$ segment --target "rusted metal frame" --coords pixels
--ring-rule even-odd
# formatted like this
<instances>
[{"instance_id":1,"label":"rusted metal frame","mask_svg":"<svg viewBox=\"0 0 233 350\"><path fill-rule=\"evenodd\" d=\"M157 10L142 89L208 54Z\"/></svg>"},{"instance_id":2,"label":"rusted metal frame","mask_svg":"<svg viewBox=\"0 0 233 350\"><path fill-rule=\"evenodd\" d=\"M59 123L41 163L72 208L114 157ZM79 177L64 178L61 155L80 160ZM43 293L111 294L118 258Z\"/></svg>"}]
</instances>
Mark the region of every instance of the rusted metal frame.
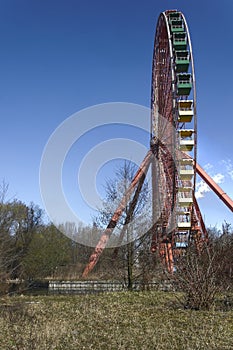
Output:
<instances>
[{"instance_id":1,"label":"rusted metal frame","mask_svg":"<svg viewBox=\"0 0 233 350\"><path fill-rule=\"evenodd\" d=\"M94 268L108 241L113 231L127 204L128 200L132 194L137 184L140 180L144 173L148 167L151 160L152 155L152 151L149 150L140 167L132 180L130 185L126 191L119 205L113 215L107 227L102 235L93 252L89 260L89 262L85 268L82 275L84 277L86 277L90 271Z\"/></svg>"},{"instance_id":2,"label":"rusted metal frame","mask_svg":"<svg viewBox=\"0 0 233 350\"><path fill-rule=\"evenodd\" d=\"M172 248L172 244L169 242L164 242L160 244L159 252L162 263L165 267L169 273L173 273L174 271L174 262Z\"/></svg>"},{"instance_id":3,"label":"rusted metal frame","mask_svg":"<svg viewBox=\"0 0 233 350\"><path fill-rule=\"evenodd\" d=\"M205 242L208 243L208 233L206 229L205 225L200 209L197 201L195 195L193 199L194 200L194 204L195 212L196 214L201 227L202 233L203 233Z\"/></svg>"},{"instance_id":4,"label":"rusted metal frame","mask_svg":"<svg viewBox=\"0 0 233 350\"><path fill-rule=\"evenodd\" d=\"M168 268L168 261L166 247L166 243L160 243L159 246L159 255L162 263L167 270Z\"/></svg>"},{"instance_id":5,"label":"rusted metal frame","mask_svg":"<svg viewBox=\"0 0 233 350\"><path fill-rule=\"evenodd\" d=\"M162 203L159 204L163 206L161 216L161 224L163 228L167 227L168 219L169 207L168 202L169 202L167 197L168 197L171 190L169 184L170 186L170 180L166 165L166 161L165 157L160 157L160 168L162 169L160 172L160 177L158 180L160 184L159 185L160 198L162 198ZM164 237L161 237L162 240L168 236ZM164 234L164 230L163 229L162 234L163 235ZM166 190L168 186L169 190Z\"/></svg>"},{"instance_id":6,"label":"rusted metal frame","mask_svg":"<svg viewBox=\"0 0 233 350\"><path fill-rule=\"evenodd\" d=\"M164 93L164 102L163 100L164 105L163 116L165 115L167 120L169 120L171 123L173 119L172 116L172 79L171 68L172 70L171 63L171 59L169 53L169 44L167 41L167 51L166 66L166 70L167 72L165 84L166 86Z\"/></svg>"},{"instance_id":7,"label":"rusted metal frame","mask_svg":"<svg viewBox=\"0 0 233 350\"><path fill-rule=\"evenodd\" d=\"M172 274L174 271L174 261L172 248L172 244L170 242L166 244L166 250L167 258L167 262L168 272Z\"/></svg>"},{"instance_id":8,"label":"rusted metal frame","mask_svg":"<svg viewBox=\"0 0 233 350\"><path fill-rule=\"evenodd\" d=\"M162 141L162 137L168 140L168 138L174 147L176 141L172 127L174 127L173 109L174 77L173 66L172 68L173 56L172 47L170 39L170 32L166 16L168 13L163 13L161 18L163 18L161 26L163 30L161 30L161 36L163 33L164 41L164 51L163 55L165 60L165 69L162 73L163 75L166 69L166 77L162 76L162 89L158 91L158 101L162 107L161 113L163 118L172 124L168 127L167 123L158 123L160 128L163 130L159 130L160 134L159 135L160 141ZM164 237L164 233L166 230L166 226L168 222L168 219L173 220L173 217L169 216L172 212L174 208L176 199L176 188L175 184L176 178L176 171L174 161L174 157L171 153L175 149L169 151L166 146L165 152L160 158L164 173L166 186L169 194L165 194L165 201L164 222L162 224L162 231L160 234L163 238L160 248L160 254L165 253L165 261L168 269L171 273L173 270L173 259L172 250L173 234L169 242L166 231L166 237ZM161 66L159 71L161 75Z\"/></svg>"},{"instance_id":9,"label":"rusted metal frame","mask_svg":"<svg viewBox=\"0 0 233 350\"><path fill-rule=\"evenodd\" d=\"M152 220L151 235L152 233L151 242L151 249L150 247L151 252L155 252L157 250L159 241L158 235L159 233L159 227L158 227L160 223L161 217L159 218L157 217L158 211L159 206L161 205L160 201L160 197L158 192L159 191L155 190L159 188L156 186L156 180L158 183L160 177L158 167L158 141L155 146L151 142L151 146L153 151L153 155L151 163L152 171Z\"/></svg>"},{"instance_id":10,"label":"rusted metal frame","mask_svg":"<svg viewBox=\"0 0 233 350\"><path fill-rule=\"evenodd\" d=\"M165 115L167 120L172 121L172 117L171 119L172 113L172 78L170 74L169 76L169 72L171 68L171 66L170 57L168 61L168 59L166 59L166 64L167 78L165 82L166 87L163 92L163 103L164 105L162 113L161 113L163 117Z\"/></svg>"},{"instance_id":11,"label":"rusted metal frame","mask_svg":"<svg viewBox=\"0 0 233 350\"><path fill-rule=\"evenodd\" d=\"M168 192L166 196L166 200L167 198L165 205L166 210L169 210L169 214L172 208L172 198L173 186L172 175L170 170L166 163L167 162L168 164L168 160L166 157L166 159L164 158L162 162L163 162L164 173L167 180L166 179L167 184L167 188ZM168 214L167 217L168 219ZM164 188L163 190L165 190Z\"/></svg>"},{"instance_id":12,"label":"rusted metal frame","mask_svg":"<svg viewBox=\"0 0 233 350\"><path fill-rule=\"evenodd\" d=\"M175 191L175 187L174 185L175 181L174 176L176 171L176 167L175 167L173 155L171 153L167 148L166 146L162 144L161 147L166 154L166 157L162 157L163 168L165 169L165 172L167 176L167 182L169 189L171 195L175 195L177 194L172 192ZM171 204L172 206L172 203Z\"/></svg>"},{"instance_id":13,"label":"rusted metal frame","mask_svg":"<svg viewBox=\"0 0 233 350\"><path fill-rule=\"evenodd\" d=\"M173 234L171 237L168 237L168 232L166 232L166 234L167 242L165 243L166 247L166 264L168 272L172 273L174 269L174 261L172 249L173 238ZM164 164L164 169L166 169L165 174L167 170L167 172L169 175L169 179L167 182L167 184L169 188L169 194L173 196L174 187L173 180L173 174L171 174L171 169L167 169L165 164ZM166 209L168 213L173 214L173 209L172 207L174 203L173 202L174 198L168 198L168 201L166 201ZM166 224L167 224L169 219L168 214L167 216L167 220ZM170 159L170 163L172 163L172 162ZM164 159L164 163L165 163L165 160ZM172 220L171 216L170 219ZM169 200L169 204L168 202Z\"/></svg>"},{"instance_id":14,"label":"rusted metal frame","mask_svg":"<svg viewBox=\"0 0 233 350\"><path fill-rule=\"evenodd\" d=\"M161 112L162 117L171 122L172 122L172 78L170 74L169 76L170 67L171 69L171 64L170 60L166 59L166 69L167 73L166 77L167 77L166 81L164 83L165 87L163 91L163 97L162 95L163 105L163 109Z\"/></svg>"},{"instance_id":15,"label":"rusted metal frame","mask_svg":"<svg viewBox=\"0 0 233 350\"><path fill-rule=\"evenodd\" d=\"M160 108L159 113L164 116L165 108L165 101L167 97L167 95L165 89L167 85L167 81L165 81L164 76L165 74L167 79L169 75L164 73L169 71L169 67L167 58L168 52L168 42L166 25L165 25L163 17L160 19L159 34L159 50L157 60L158 62L158 66L156 63L156 66L157 74L155 74L155 78L156 78L157 76L157 80L155 79L155 83L158 88L158 103L159 107L163 106L163 107L162 111ZM163 51L161 53L161 50L165 50ZM163 62L163 59L165 63L161 63Z\"/></svg>"},{"instance_id":16,"label":"rusted metal frame","mask_svg":"<svg viewBox=\"0 0 233 350\"><path fill-rule=\"evenodd\" d=\"M163 220L161 229L162 231L160 234L161 237L158 237L159 252L166 267L169 272L172 273L174 268L174 262L172 250L172 236L171 239L167 236L167 232L165 232L165 237L164 234L164 230L166 230L168 221L169 219L168 213L172 213L172 201L173 199L166 196L165 201L165 207L162 214L162 222ZM173 174L171 174L171 169L168 167L171 167L173 162L172 160L173 160L171 155L169 151L167 149L166 156L167 157L161 157L162 164L164 170L164 174L166 177L166 182L168 187L168 191L170 195L174 195L172 193L174 189L173 184ZM163 145L161 145L161 148L164 149Z\"/></svg>"},{"instance_id":17,"label":"rusted metal frame","mask_svg":"<svg viewBox=\"0 0 233 350\"><path fill-rule=\"evenodd\" d=\"M166 227L168 220L168 214L170 207L167 202L168 202L167 193L166 195L166 199L164 195L165 188L158 188L160 195L156 192L155 187L155 180L160 181L160 185L163 177L164 177L164 185L167 184L168 188L168 192L171 193L172 189L172 178L170 173L167 167L167 165L171 165L171 159L168 159L168 153L166 153L166 156L158 156L161 161L161 166L163 170L163 174L156 174L157 170L155 164L152 163L152 174L153 182L152 186L153 190L153 214L155 218L155 214L154 211L157 210L157 203L159 199L159 198L164 197L166 202L159 205L163 205L165 204L165 206L162 211L158 224L162 227ZM162 237L163 232L159 234L161 236L156 238L154 234L152 237L152 241L159 243L159 242L168 237ZM160 148L159 152L164 151L163 147L161 143L158 143L158 148ZM156 178L155 179L156 175L161 179ZM153 219L153 223L155 221L154 217Z\"/></svg>"},{"instance_id":18,"label":"rusted metal frame","mask_svg":"<svg viewBox=\"0 0 233 350\"><path fill-rule=\"evenodd\" d=\"M164 141L169 140L170 143L171 141L171 133L170 124L173 125L173 121L172 106L172 100L171 102L172 96L172 92L171 88L169 92L170 94L170 99L168 98L166 98L166 107L167 111L165 115L165 117L161 113L162 117L160 118L159 129L159 137L161 142L166 142Z\"/></svg>"},{"instance_id":19,"label":"rusted metal frame","mask_svg":"<svg viewBox=\"0 0 233 350\"><path fill-rule=\"evenodd\" d=\"M112 260L116 259L117 255L118 255L119 247L121 246L127 227L127 226L132 220L133 215L136 207L141 190L145 180L146 176L150 163L148 163L148 165L141 177L139 181L133 198L129 206L128 212L124 222L123 227L120 234L118 241L117 247L115 247L112 258L114 259Z\"/></svg>"},{"instance_id":20,"label":"rusted metal frame","mask_svg":"<svg viewBox=\"0 0 233 350\"><path fill-rule=\"evenodd\" d=\"M172 80L169 74L170 68L169 49L167 28L164 20L164 16L162 13L158 22L155 39L153 60L152 83L152 116L151 121L152 125L151 132L152 136L156 136L155 142L160 142L164 132L166 132L166 125L164 125L164 119L169 120L171 107L169 110L169 98L171 94L171 90L168 91L169 80ZM164 189L158 188L161 187L161 178L162 174L158 174L158 168L155 163L155 158L152 164L152 196L153 223L157 222L152 225L152 232L151 251L155 251L159 243L164 239L163 234L165 222L167 222L167 210L164 208L159 219L156 217L158 206L161 205L160 200ZM160 118L155 113L154 106L158 109L158 113L163 116L162 123ZM155 155L158 161L158 154ZM156 180L158 184L156 187ZM157 88L157 94L155 93ZM156 126L157 130L154 130ZM165 186L166 180L164 184Z\"/></svg>"},{"instance_id":21,"label":"rusted metal frame","mask_svg":"<svg viewBox=\"0 0 233 350\"><path fill-rule=\"evenodd\" d=\"M173 147L175 147L175 141L173 118L173 98L174 88L173 84L174 80L173 61L173 55L172 46L170 38L170 31L167 18L167 13L163 13L164 19L164 24L166 28L166 45L167 61L166 59L168 70L167 79L166 83L169 90L167 88L167 97L165 106L166 110L166 118L170 124L166 126L166 133L169 138L171 143ZM174 197L177 193L174 193L175 189L175 167L173 166L174 162L174 153L172 156L171 152L174 152L174 149L175 148L169 150L166 146L165 153L166 151L166 159L162 158L164 168L168 175L169 175L169 179L168 184L171 197L172 195L170 206L170 212L172 211L172 207L175 203Z\"/></svg>"},{"instance_id":22,"label":"rusted metal frame","mask_svg":"<svg viewBox=\"0 0 233 350\"><path fill-rule=\"evenodd\" d=\"M200 166L200 165L196 163L196 170L197 172L200 176L215 193L223 202L233 213L233 201L222 189Z\"/></svg>"},{"instance_id":23,"label":"rusted metal frame","mask_svg":"<svg viewBox=\"0 0 233 350\"><path fill-rule=\"evenodd\" d=\"M171 63L169 53L169 49L167 28L164 19L164 15L162 14L159 19L156 34L154 48L153 62L152 81L152 100L151 98L152 115L151 122L152 126L152 130L151 134L153 134L153 129L155 126L155 120L153 120L154 114L154 100L156 97L155 105L158 105L160 108L158 112L166 119L169 120L171 119L171 115L172 105L168 107L168 101L172 99L170 87L168 91L168 88L171 84L172 77L169 73L171 67ZM166 128L162 125L158 125L157 121L157 127L161 137L161 127ZM158 88L157 96L155 92ZM162 63L164 59L164 64Z\"/></svg>"}]
</instances>

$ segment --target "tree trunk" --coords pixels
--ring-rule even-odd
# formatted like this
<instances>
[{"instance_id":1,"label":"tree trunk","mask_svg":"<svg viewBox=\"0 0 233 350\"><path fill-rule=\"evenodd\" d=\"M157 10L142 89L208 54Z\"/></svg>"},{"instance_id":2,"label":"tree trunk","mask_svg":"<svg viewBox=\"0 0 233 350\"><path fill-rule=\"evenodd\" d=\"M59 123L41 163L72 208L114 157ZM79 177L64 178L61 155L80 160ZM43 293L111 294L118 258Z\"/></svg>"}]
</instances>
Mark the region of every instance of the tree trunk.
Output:
<instances>
[{"instance_id":1,"label":"tree trunk","mask_svg":"<svg viewBox=\"0 0 233 350\"><path fill-rule=\"evenodd\" d=\"M129 240L128 240L129 242L127 246L127 275L128 283L127 287L129 291L132 291L133 289L133 258L134 260L133 253L133 242L131 242L130 237L130 231L129 233L127 229L127 235Z\"/></svg>"}]
</instances>

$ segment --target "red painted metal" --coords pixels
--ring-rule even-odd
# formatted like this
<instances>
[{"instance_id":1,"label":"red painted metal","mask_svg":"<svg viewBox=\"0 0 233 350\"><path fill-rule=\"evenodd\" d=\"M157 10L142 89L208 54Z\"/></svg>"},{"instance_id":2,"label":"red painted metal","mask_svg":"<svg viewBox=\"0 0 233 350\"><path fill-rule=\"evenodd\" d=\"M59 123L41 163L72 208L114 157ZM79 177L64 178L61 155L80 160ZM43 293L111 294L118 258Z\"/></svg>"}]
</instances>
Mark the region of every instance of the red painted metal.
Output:
<instances>
[{"instance_id":1,"label":"red painted metal","mask_svg":"<svg viewBox=\"0 0 233 350\"><path fill-rule=\"evenodd\" d=\"M113 260L116 259L116 258L118 254L119 248L121 246L127 227L127 225L131 222L138 200L146 175L146 173L144 172L141 177L139 181L133 198L129 206L128 212L126 217L125 220L123 227L119 236L117 247L115 247L113 254ZM147 168L146 172L148 170Z\"/></svg>"},{"instance_id":2,"label":"red painted metal","mask_svg":"<svg viewBox=\"0 0 233 350\"><path fill-rule=\"evenodd\" d=\"M134 190L137 184L147 171L151 161L152 155L152 150L148 151L148 152L141 165L134 177L129 187L123 197L119 205L113 215L106 229L102 235L94 251L91 256L82 276L86 277L96 264L106 245L115 227L125 208L128 203L128 201Z\"/></svg>"},{"instance_id":3,"label":"red painted metal","mask_svg":"<svg viewBox=\"0 0 233 350\"><path fill-rule=\"evenodd\" d=\"M177 174L175 163L176 158L175 151L177 146L176 133L175 134L176 126L176 115L174 109L174 102L175 94L174 83L173 60L169 29L166 17L173 10L161 14L158 20L155 37L152 70L151 103L151 146L155 148L155 160L152 164L152 203L153 223L157 222L152 229L151 252L158 251L163 263L171 273L173 269L173 254L172 250L173 238L173 234L168 227L174 227L176 196ZM157 217L161 211L160 218Z\"/></svg>"},{"instance_id":4,"label":"red painted metal","mask_svg":"<svg viewBox=\"0 0 233 350\"><path fill-rule=\"evenodd\" d=\"M169 242L164 242L160 244L159 252L161 260L161 261L165 267L168 271L169 273L173 273L174 271L174 264L172 248L172 244Z\"/></svg>"},{"instance_id":5,"label":"red painted metal","mask_svg":"<svg viewBox=\"0 0 233 350\"><path fill-rule=\"evenodd\" d=\"M208 242L208 233L206 229L202 215L197 201L195 195L194 198L194 206L196 215L200 224L202 233L203 235L202 240L204 240L207 244Z\"/></svg>"},{"instance_id":6,"label":"red painted metal","mask_svg":"<svg viewBox=\"0 0 233 350\"><path fill-rule=\"evenodd\" d=\"M233 201L211 177L203 170L199 164L196 164L196 170L197 172L200 176L215 193L223 202L232 212L233 210Z\"/></svg>"}]
</instances>

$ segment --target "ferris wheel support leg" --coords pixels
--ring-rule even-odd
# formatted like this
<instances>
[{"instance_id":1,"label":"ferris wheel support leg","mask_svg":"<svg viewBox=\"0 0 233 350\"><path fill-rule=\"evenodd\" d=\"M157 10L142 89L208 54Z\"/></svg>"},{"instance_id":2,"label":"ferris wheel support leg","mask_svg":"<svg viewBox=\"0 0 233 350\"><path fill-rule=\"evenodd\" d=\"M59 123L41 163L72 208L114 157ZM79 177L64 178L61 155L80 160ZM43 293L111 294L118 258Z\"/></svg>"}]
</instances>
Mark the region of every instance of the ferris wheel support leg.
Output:
<instances>
[{"instance_id":1,"label":"ferris wheel support leg","mask_svg":"<svg viewBox=\"0 0 233 350\"><path fill-rule=\"evenodd\" d=\"M134 177L130 185L126 191L119 205L113 215L107 227L102 235L93 252L89 260L89 262L85 268L82 277L86 277L96 264L106 245L112 233L128 202L128 200L132 194L137 184L146 172L150 164L152 155L152 150L148 151L148 152L141 165Z\"/></svg>"},{"instance_id":2,"label":"ferris wheel support leg","mask_svg":"<svg viewBox=\"0 0 233 350\"><path fill-rule=\"evenodd\" d=\"M172 247L171 243L168 243L167 246L167 251L168 261L167 266L168 268L168 272L172 274L174 271L174 261L173 256Z\"/></svg>"},{"instance_id":3,"label":"ferris wheel support leg","mask_svg":"<svg viewBox=\"0 0 233 350\"><path fill-rule=\"evenodd\" d=\"M196 170L197 172L200 176L215 193L223 202L233 213L233 201L221 188L200 166L199 164L196 164Z\"/></svg>"},{"instance_id":4,"label":"ferris wheel support leg","mask_svg":"<svg viewBox=\"0 0 233 350\"><path fill-rule=\"evenodd\" d=\"M194 197L194 205L196 214L200 224L202 233L203 233L204 237L200 237L202 238L200 239L206 243L208 243L209 239L208 238L208 233L206 229L205 225L200 209L197 201L195 195Z\"/></svg>"},{"instance_id":5,"label":"ferris wheel support leg","mask_svg":"<svg viewBox=\"0 0 233 350\"><path fill-rule=\"evenodd\" d=\"M121 246L127 227L127 225L131 222L135 208L137 204L140 192L142 188L149 166L149 163L148 166L144 173L142 175L138 183L138 185L133 198L129 206L129 209L125 220L124 225L121 231L119 238L117 247L114 250L112 258L113 260L117 258L119 247Z\"/></svg>"},{"instance_id":6,"label":"ferris wheel support leg","mask_svg":"<svg viewBox=\"0 0 233 350\"><path fill-rule=\"evenodd\" d=\"M155 252L157 250L159 241L158 234L157 230L158 230L156 223L158 219L157 216L157 211L159 207L159 199L158 194L156 191L156 187L155 185L158 180L158 177L156 163L155 159L156 156L154 155L151 162L152 178L152 218L153 226L151 232L152 230L151 248L151 252Z\"/></svg>"},{"instance_id":7,"label":"ferris wheel support leg","mask_svg":"<svg viewBox=\"0 0 233 350\"><path fill-rule=\"evenodd\" d=\"M164 265L168 272L172 274L174 271L174 262L172 250L172 244L169 242L162 242L164 243L160 243L159 248L160 257L163 265Z\"/></svg>"}]
</instances>

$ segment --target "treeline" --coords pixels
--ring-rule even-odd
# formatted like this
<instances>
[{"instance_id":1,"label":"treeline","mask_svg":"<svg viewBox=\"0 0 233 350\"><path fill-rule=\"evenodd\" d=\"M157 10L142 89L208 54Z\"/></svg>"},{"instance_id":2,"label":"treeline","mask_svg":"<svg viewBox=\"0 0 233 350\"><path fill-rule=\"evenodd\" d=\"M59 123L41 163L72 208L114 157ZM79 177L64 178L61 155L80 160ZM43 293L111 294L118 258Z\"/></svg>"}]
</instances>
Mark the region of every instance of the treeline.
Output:
<instances>
[{"instance_id":1,"label":"treeline","mask_svg":"<svg viewBox=\"0 0 233 350\"><path fill-rule=\"evenodd\" d=\"M27 286L34 280L53 279L76 279L81 278L83 270L94 247L85 246L80 244L66 236L51 223L46 223L44 219L44 213L38 206L33 203L27 205L17 199L9 201L5 200L6 188L0 199L0 280L3 289L12 282L18 281L24 281ZM106 249L99 262L91 278L112 278L127 279L127 248L124 246L118 250L118 258L113 265L112 257L114 249ZM92 241L97 242L100 237L102 230L95 224L86 227L82 226L77 228L72 224L66 223L66 226L70 226L70 233L72 229L76 236L83 237L88 241L88 235ZM145 239L134 243L134 248L138 250L130 264L135 264L136 260L138 266L141 259L142 246L145 244Z\"/></svg>"},{"instance_id":2,"label":"treeline","mask_svg":"<svg viewBox=\"0 0 233 350\"><path fill-rule=\"evenodd\" d=\"M34 202L27 205L17 199L6 201L7 186L1 188L0 205L0 292L7 292L12 287L11 282L22 281L25 289L33 281L37 280L60 279L81 279L83 271L94 248L80 244L66 236L51 223L45 222L44 213ZM90 279L111 279L123 281L131 290L134 280L140 280L143 284L156 278L160 279L164 272L161 266L159 256L150 253L150 234L139 235L134 239L129 239L129 243L117 248L105 249L94 270L90 275ZM209 229L211 262L212 266L215 270L215 279L224 282L225 288L232 288L233 272L233 231L230 224L224 223L221 230ZM97 242L102 232L101 225L97 225L74 227L73 223L66 223L68 230L76 236L83 237L88 241L88 237ZM183 274L195 269L186 261L182 261L184 269ZM136 233L146 224L140 219L139 223L133 225Z\"/></svg>"},{"instance_id":3,"label":"treeline","mask_svg":"<svg viewBox=\"0 0 233 350\"><path fill-rule=\"evenodd\" d=\"M10 285L9 281L25 281L24 286L30 285L31 281L49 279L80 279L85 266L86 265L93 250L93 247L85 246L80 244L66 236L51 223L45 223L43 219L43 211L36 205L31 202L29 206L19 200L15 199L5 203L3 200L0 204L0 280L3 289ZM129 267L133 268L137 270L149 271L150 261L147 238L145 237L118 249L117 256L113 261L113 255L115 252L115 248L106 249L100 258L99 262L89 278L118 279L127 282ZM90 237L97 242L103 230L94 224L90 226L81 226L75 229L72 224L67 223L74 231L76 236ZM134 251L134 257L131 256L130 267L128 259L129 245ZM137 278L139 274L137 271Z\"/></svg>"},{"instance_id":4,"label":"treeline","mask_svg":"<svg viewBox=\"0 0 233 350\"><path fill-rule=\"evenodd\" d=\"M24 281L30 283L30 281L38 279L51 278L61 273L64 278L64 271L68 275L72 272L79 270L79 275L82 268L86 262L87 256L91 252L91 248L81 246L61 233L53 224L45 222L43 210L33 203L28 205L17 199L7 200L8 185L2 184L0 191L0 280L2 288L6 288L6 281L10 285L9 281ZM92 231L92 227L79 227L78 229L80 234L85 234ZM70 269L66 268L70 266Z\"/></svg>"}]
</instances>

